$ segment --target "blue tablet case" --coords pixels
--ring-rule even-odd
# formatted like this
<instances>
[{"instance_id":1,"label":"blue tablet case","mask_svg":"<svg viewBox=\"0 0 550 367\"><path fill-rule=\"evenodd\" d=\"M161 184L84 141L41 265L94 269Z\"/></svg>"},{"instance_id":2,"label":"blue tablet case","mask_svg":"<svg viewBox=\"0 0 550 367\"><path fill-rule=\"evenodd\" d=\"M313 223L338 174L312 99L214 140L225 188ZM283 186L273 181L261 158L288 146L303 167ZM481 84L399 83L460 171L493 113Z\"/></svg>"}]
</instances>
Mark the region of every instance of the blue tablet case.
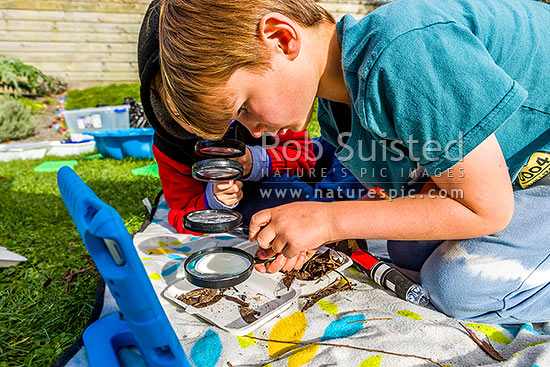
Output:
<instances>
[{"instance_id":1,"label":"blue tablet case","mask_svg":"<svg viewBox=\"0 0 550 367\"><path fill-rule=\"evenodd\" d=\"M165 314L136 251L131 237L118 213L111 207L99 199L70 167L62 167L58 172L58 186L66 206L88 251L92 257L100 273L115 299L122 315L115 315L103 322L108 324L91 326L84 336L84 342L90 366L121 366L115 354L122 347L133 345L137 347L146 365L150 367L163 366L191 367L178 339Z\"/></svg>"}]
</instances>

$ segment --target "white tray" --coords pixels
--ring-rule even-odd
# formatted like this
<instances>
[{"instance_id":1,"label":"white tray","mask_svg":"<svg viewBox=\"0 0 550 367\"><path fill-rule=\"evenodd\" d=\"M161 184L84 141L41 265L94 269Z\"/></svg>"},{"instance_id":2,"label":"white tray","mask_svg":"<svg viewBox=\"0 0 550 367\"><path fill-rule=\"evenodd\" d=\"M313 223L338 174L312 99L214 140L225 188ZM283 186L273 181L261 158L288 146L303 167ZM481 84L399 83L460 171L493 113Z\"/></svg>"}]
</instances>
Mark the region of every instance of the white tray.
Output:
<instances>
[{"instance_id":1,"label":"white tray","mask_svg":"<svg viewBox=\"0 0 550 367\"><path fill-rule=\"evenodd\" d=\"M204 308L195 308L177 299L180 295L200 288L181 278L168 285L161 293L163 297L183 308L187 313L195 315L235 335L245 335L256 329L287 309L301 296L312 294L326 287L341 276L335 271L331 271L321 278L311 281L304 281L295 279L289 289L281 281L284 277L283 273L265 274L253 271L249 279L241 284L225 292L226 295L240 298L243 294L246 298L245 302L250 303L250 308L259 312L257 320L249 324L241 317L238 304L223 298L216 303ZM215 237L210 239L206 237L202 246L193 246L193 242L187 244L194 247L193 252L207 247L220 246L230 244L247 252L254 255L258 247L257 243L246 241L235 245L235 240L239 239L215 241ZM176 236L157 236L141 243L139 247L144 250L143 245L150 245L159 240L169 243L174 240ZM340 272L352 265L353 261L344 253L336 252L346 260L336 271ZM318 252L325 252L329 248L322 246Z\"/></svg>"},{"instance_id":2,"label":"white tray","mask_svg":"<svg viewBox=\"0 0 550 367\"><path fill-rule=\"evenodd\" d=\"M254 271L248 280L226 291L226 295L239 298L243 295L246 297L244 301L250 304L250 308L260 313L256 316L257 320L249 324L241 317L238 304L223 298L216 303L204 308L194 308L176 298L180 295L199 288L191 284L185 279L181 279L168 286L161 294L165 298L184 308L186 312L197 316L227 331L232 334L240 336L248 334L288 308L300 295L300 291L292 287L288 290L272 276Z\"/></svg>"}]
</instances>

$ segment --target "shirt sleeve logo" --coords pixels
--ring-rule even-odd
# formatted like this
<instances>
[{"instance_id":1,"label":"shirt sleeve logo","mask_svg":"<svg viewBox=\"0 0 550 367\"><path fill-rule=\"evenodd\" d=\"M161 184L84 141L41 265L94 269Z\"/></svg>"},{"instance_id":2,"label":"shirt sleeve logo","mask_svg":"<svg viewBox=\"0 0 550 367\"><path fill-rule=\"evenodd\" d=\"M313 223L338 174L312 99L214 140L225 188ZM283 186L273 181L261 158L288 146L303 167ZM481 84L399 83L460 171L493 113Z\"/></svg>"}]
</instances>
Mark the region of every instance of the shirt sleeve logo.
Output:
<instances>
[{"instance_id":1,"label":"shirt sleeve logo","mask_svg":"<svg viewBox=\"0 0 550 367\"><path fill-rule=\"evenodd\" d=\"M520 186L524 189L529 187L550 173L550 152L535 152L529 159L527 163L520 171L518 175L518 179Z\"/></svg>"}]
</instances>

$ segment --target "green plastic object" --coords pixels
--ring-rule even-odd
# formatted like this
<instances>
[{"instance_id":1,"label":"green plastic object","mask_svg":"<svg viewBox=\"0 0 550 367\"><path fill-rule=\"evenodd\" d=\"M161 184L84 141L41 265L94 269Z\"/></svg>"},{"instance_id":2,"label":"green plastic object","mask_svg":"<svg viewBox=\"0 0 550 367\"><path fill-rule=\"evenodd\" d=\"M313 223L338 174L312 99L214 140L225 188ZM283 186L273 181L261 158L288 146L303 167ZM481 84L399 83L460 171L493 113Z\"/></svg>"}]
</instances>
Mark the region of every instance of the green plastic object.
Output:
<instances>
[{"instance_id":1,"label":"green plastic object","mask_svg":"<svg viewBox=\"0 0 550 367\"><path fill-rule=\"evenodd\" d=\"M62 167L67 166L71 168L72 168L78 164L78 161L74 160L65 160L63 161L50 161L44 162L38 166L34 168L35 173L36 172L56 172Z\"/></svg>"},{"instance_id":2,"label":"green plastic object","mask_svg":"<svg viewBox=\"0 0 550 367\"><path fill-rule=\"evenodd\" d=\"M88 159L86 160L93 159L100 159L104 158L102 154L100 153L96 153L98 154L87 155L89 156L84 156L83 159Z\"/></svg>"},{"instance_id":3,"label":"green plastic object","mask_svg":"<svg viewBox=\"0 0 550 367\"><path fill-rule=\"evenodd\" d=\"M133 169L132 169L131 173L134 175L139 176L149 176L159 178L159 171L157 163L150 165Z\"/></svg>"}]
</instances>

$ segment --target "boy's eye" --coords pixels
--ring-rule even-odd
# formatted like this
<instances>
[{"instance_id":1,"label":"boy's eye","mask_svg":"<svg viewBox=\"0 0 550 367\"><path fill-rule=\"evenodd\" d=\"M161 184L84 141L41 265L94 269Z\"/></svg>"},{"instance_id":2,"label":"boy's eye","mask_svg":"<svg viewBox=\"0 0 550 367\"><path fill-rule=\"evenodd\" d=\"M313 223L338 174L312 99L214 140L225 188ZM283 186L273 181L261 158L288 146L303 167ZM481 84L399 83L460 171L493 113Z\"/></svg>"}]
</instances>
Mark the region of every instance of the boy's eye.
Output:
<instances>
[{"instance_id":1,"label":"boy's eye","mask_svg":"<svg viewBox=\"0 0 550 367\"><path fill-rule=\"evenodd\" d=\"M239 108L238 112L238 116L240 116L244 113L248 111L247 110L245 104L244 104Z\"/></svg>"}]
</instances>

